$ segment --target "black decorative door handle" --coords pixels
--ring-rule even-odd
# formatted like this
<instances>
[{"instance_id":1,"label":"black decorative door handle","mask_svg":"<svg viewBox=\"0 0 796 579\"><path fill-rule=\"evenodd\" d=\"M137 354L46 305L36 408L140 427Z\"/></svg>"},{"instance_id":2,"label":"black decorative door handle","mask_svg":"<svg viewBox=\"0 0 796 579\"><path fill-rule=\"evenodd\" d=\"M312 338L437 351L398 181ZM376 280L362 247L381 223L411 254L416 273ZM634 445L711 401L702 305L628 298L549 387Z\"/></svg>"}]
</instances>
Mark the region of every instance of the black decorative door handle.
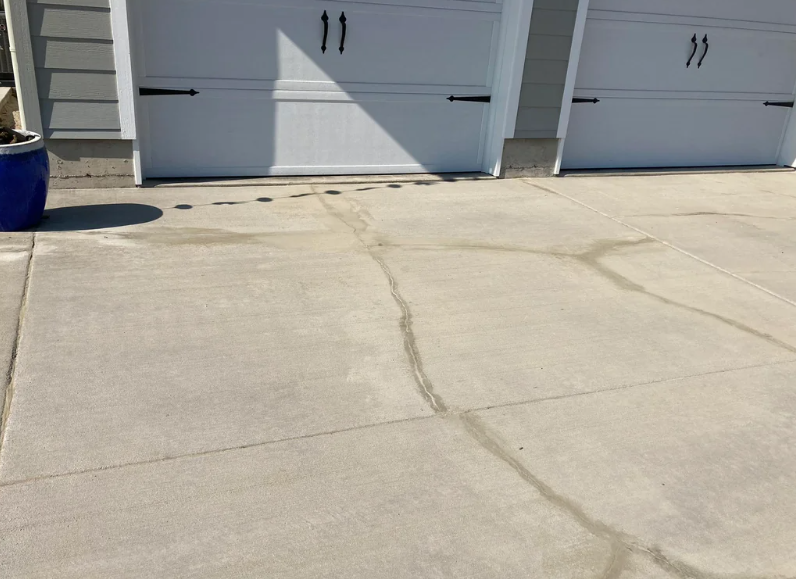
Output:
<instances>
[{"instance_id":1,"label":"black decorative door handle","mask_svg":"<svg viewBox=\"0 0 796 579\"><path fill-rule=\"evenodd\" d=\"M345 51L345 43L347 28L346 22L347 22L346 16L343 11L340 17L339 21L341 22L342 26L342 32L340 48L339 49L341 54Z\"/></svg>"},{"instance_id":2,"label":"black decorative door handle","mask_svg":"<svg viewBox=\"0 0 796 579\"><path fill-rule=\"evenodd\" d=\"M703 43L705 47L705 50L701 58L698 63L698 68L701 68L703 62L708 52L709 48L708 39L707 34L706 34L703 39Z\"/></svg>"},{"instance_id":3,"label":"black decorative door handle","mask_svg":"<svg viewBox=\"0 0 796 579\"><path fill-rule=\"evenodd\" d=\"M690 57L689 58L686 66L689 67L697 51L698 47L697 37L695 33L691 40L693 44L693 50Z\"/></svg>"},{"instance_id":4,"label":"black decorative door handle","mask_svg":"<svg viewBox=\"0 0 796 579\"><path fill-rule=\"evenodd\" d=\"M325 53L327 48L327 43L329 27L328 23L329 19L327 12L324 10L323 14L321 18L324 28L323 39L321 48L323 53Z\"/></svg>"}]
</instances>

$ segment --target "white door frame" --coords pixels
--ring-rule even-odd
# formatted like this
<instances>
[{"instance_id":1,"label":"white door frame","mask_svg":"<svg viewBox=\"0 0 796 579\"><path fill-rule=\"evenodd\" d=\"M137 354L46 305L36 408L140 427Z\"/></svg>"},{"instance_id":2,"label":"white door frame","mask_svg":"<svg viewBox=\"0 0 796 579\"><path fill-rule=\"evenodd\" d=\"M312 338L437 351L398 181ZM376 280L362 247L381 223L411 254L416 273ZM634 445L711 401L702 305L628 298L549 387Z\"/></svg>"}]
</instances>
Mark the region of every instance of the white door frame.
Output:
<instances>
[{"instance_id":1,"label":"white door frame","mask_svg":"<svg viewBox=\"0 0 796 579\"><path fill-rule=\"evenodd\" d=\"M27 0L5 0L5 6L11 55L14 72L15 86L18 97L21 122L24 129L41 134L43 130L31 39Z\"/></svg>"},{"instance_id":2,"label":"white door frame","mask_svg":"<svg viewBox=\"0 0 796 579\"><path fill-rule=\"evenodd\" d=\"M121 134L122 139L132 141L133 155L133 164L135 184L139 187L143 182L143 172L140 160L136 109L138 88L132 60L132 46L131 37L133 33L131 29L128 8L128 0L110 0L111 18L119 107Z\"/></svg>"},{"instance_id":3,"label":"white door frame","mask_svg":"<svg viewBox=\"0 0 796 579\"><path fill-rule=\"evenodd\" d=\"M503 7L492 87L492 92L486 131L484 135L485 144L482 171L496 176L500 175L504 140L513 137L515 128L531 18L534 0L502 0ZM122 133L123 138L133 140L135 179L136 185L141 185L144 177L142 168L137 109L138 97L138 86L132 54L132 43L141 41L135 34L128 10L128 0L110 0Z\"/></svg>"},{"instance_id":4,"label":"white door frame","mask_svg":"<svg viewBox=\"0 0 796 579\"><path fill-rule=\"evenodd\" d=\"M777 163L782 166L792 167L796 168L796 111L792 108L784 129L779 151ZM796 86L793 95L795 101L796 99Z\"/></svg>"},{"instance_id":5,"label":"white door frame","mask_svg":"<svg viewBox=\"0 0 796 579\"><path fill-rule=\"evenodd\" d=\"M588 11L590 0L580 0L578 7L569 60L557 133L559 141L554 174L559 176L563 159L564 146L568 130L571 113L572 100L574 93Z\"/></svg>"}]
</instances>

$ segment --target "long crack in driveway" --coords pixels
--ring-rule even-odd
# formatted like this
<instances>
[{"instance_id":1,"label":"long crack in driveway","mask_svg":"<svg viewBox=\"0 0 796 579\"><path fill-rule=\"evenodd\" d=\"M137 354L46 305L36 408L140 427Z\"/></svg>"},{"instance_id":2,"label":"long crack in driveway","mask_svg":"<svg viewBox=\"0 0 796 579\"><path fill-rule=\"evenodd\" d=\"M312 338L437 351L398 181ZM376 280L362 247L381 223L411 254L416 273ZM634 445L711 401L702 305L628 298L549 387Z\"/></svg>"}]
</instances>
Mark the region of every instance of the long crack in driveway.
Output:
<instances>
[{"instance_id":1,"label":"long crack in driveway","mask_svg":"<svg viewBox=\"0 0 796 579\"><path fill-rule=\"evenodd\" d=\"M467 180L271 187L223 187L53 192L44 223L36 232L0 235L0 400L4 400L0 436L0 578L317 577L674 578L714 579L796 577L796 388L796 175L789 172L511 181Z\"/></svg>"}]
</instances>

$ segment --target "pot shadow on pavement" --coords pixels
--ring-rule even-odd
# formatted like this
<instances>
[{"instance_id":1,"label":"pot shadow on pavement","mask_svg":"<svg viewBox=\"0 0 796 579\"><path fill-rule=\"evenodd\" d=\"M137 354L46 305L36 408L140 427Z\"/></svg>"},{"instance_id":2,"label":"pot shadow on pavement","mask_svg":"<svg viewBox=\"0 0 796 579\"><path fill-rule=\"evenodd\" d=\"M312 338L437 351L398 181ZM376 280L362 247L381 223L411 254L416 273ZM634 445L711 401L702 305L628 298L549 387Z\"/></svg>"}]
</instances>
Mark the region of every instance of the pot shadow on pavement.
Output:
<instances>
[{"instance_id":1,"label":"pot shadow on pavement","mask_svg":"<svg viewBox=\"0 0 796 579\"><path fill-rule=\"evenodd\" d=\"M147 223L154 221L162 217L163 213L161 209L150 205L130 203L121 203L117 204L85 205L47 209L41 222L30 230L38 232L57 232L80 231L122 227Z\"/></svg>"}]
</instances>

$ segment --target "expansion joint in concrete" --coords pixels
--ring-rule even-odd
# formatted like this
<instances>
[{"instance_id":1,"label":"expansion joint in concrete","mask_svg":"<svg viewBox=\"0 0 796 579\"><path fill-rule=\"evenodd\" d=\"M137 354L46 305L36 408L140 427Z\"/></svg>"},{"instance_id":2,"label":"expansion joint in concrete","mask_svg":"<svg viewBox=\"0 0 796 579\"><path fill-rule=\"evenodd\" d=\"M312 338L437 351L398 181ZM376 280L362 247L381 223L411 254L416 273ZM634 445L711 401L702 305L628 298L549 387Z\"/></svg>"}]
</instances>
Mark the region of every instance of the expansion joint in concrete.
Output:
<instances>
[{"instance_id":1,"label":"expansion joint in concrete","mask_svg":"<svg viewBox=\"0 0 796 579\"><path fill-rule=\"evenodd\" d=\"M5 378L5 394L0 415L0 454L4 446L15 386L15 381L24 321L27 310L28 300L36 241L36 233L32 233L28 257L22 295L20 301L19 311L9 366Z\"/></svg>"}]
</instances>

